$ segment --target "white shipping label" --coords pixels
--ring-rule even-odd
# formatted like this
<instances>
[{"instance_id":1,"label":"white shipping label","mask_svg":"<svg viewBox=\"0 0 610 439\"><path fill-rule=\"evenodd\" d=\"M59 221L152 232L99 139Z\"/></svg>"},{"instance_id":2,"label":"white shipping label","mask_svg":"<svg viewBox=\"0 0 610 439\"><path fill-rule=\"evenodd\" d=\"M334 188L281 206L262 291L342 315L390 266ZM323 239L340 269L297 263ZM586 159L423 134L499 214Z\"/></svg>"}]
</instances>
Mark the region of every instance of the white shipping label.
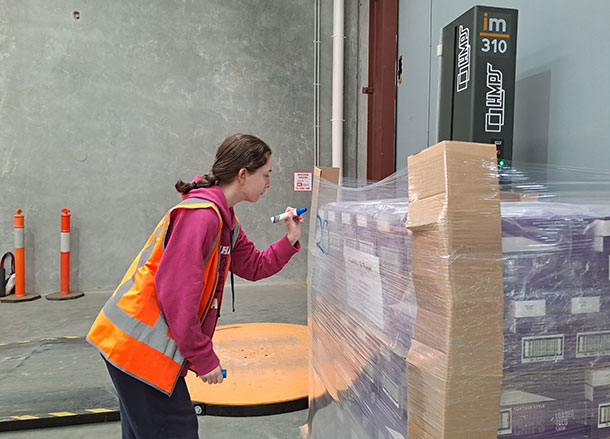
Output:
<instances>
[{"instance_id":1,"label":"white shipping label","mask_svg":"<svg viewBox=\"0 0 610 439\"><path fill-rule=\"evenodd\" d=\"M367 219L365 215L361 214L357 214L356 218L357 222L357 224L359 227L366 228L367 226Z\"/></svg>"},{"instance_id":2,"label":"white shipping label","mask_svg":"<svg viewBox=\"0 0 610 439\"><path fill-rule=\"evenodd\" d=\"M384 327L382 284L379 267L379 258L352 248L344 246L344 258L346 270L347 296L349 305L358 310L372 322L381 328Z\"/></svg>"},{"instance_id":3,"label":"white shipping label","mask_svg":"<svg viewBox=\"0 0 610 439\"><path fill-rule=\"evenodd\" d=\"M351 214L343 212L341 216L342 218L342 223L345 224L350 224L351 222Z\"/></svg>"},{"instance_id":4,"label":"white shipping label","mask_svg":"<svg viewBox=\"0 0 610 439\"><path fill-rule=\"evenodd\" d=\"M391 230L390 224L387 222L382 220L378 220L377 223L378 232L379 231L389 233Z\"/></svg>"},{"instance_id":5,"label":"white shipping label","mask_svg":"<svg viewBox=\"0 0 610 439\"><path fill-rule=\"evenodd\" d=\"M590 225L592 225L593 231L594 234L600 236L610 236L610 220L596 220Z\"/></svg>"},{"instance_id":6,"label":"white shipping label","mask_svg":"<svg viewBox=\"0 0 610 439\"><path fill-rule=\"evenodd\" d=\"M329 223L330 221L334 222L335 220L335 212L333 211L328 211L328 219Z\"/></svg>"},{"instance_id":7,"label":"white shipping label","mask_svg":"<svg viewBox=\"0 0 610 439\"><path fill-rule=\"evenodd\" d=\"M600 312L600 296L595 296L593 297L586 297L572 298L571 303L571 314L575 314L596 313Z\"/></svg>"},{"instance_id":8,"label":"white shipping label","mask_svg":"<svg viewBox=\"0 0 610 439\"><path fill-rule=\"evenodd\" d=\"M513 302L514 306L514 312L515 318L538 317L545 316L546 312L546 303L544 299L540 300L520 301Z\"/></svg>"},{"instance_id":9,"label":"white shipping label","mask_svg":"<svg viewBox=\"0 0 610 439\"><path fill-rule=\"evenodd\" d=\"M606 386L610 386L610 368L601 368L597 369L587 369L585 372L585 383L591 387Z\"/></svg>"}]
</instances>

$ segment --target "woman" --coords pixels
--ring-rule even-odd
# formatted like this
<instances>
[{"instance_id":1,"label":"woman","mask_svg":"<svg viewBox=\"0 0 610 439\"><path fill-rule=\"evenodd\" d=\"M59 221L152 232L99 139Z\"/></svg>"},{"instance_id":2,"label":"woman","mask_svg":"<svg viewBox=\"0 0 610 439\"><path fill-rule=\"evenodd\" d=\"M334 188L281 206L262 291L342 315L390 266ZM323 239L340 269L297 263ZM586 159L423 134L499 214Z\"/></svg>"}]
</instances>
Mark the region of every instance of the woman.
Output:
<instances>
[{"instance_id":1,"label":"woman","mask_svg":"<svg viewBox=\"0 0 610 439\"><path fill-rule=\"evenodd\" d=\"M175 187L182 195L183 201L169 211L161 221L94 322L87 338L102 354L119 397L123 438L198 438L197 430L198 424L184 378L190 368L204 381L211 384L222 383L223 379L220 361L214 352L211 340L221 308L224 285L229 270L241 277L253 281L276 274L299 249L302 218L294 217L286 221L287 234L265 250L259 252L243 232L233 210L236 204L243 201L256 202L269 186L272 167L271 150L265 142L252 135L236 134L225 139L218 149L211 171L191 183L177 182Z\"/></svg>"}]
</instances>

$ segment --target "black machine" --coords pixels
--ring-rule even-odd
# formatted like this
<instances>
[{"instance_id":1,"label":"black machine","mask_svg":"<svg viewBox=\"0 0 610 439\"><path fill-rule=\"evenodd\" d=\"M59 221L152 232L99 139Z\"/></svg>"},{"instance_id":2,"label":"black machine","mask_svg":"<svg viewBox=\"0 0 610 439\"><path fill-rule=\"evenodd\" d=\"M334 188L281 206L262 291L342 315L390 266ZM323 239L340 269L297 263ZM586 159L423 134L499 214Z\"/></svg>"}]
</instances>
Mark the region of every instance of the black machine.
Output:
<instances>
[{"instance_id":1,"label":"black machine","mask_svg":"<svg viewBox=\"0 0 610 439\"><path fill-rule=\"evenodd\" d=\"M518 10L481 6L475 6L442 29L442 53L439 113L439 140L456 140L497 144L498 164L503 167L505 160L512 160L516 47Z\"/></svg>"}]
</instances>

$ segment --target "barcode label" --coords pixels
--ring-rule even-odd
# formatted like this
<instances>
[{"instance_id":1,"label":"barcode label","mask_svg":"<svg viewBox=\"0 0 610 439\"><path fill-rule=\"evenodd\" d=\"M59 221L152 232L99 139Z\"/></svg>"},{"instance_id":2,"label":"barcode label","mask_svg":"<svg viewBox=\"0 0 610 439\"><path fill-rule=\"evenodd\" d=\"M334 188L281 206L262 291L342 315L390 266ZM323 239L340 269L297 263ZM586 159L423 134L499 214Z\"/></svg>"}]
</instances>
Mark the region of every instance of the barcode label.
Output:
<instances>
[{"instance_id":1,"label":"barcode label","mask_svg":"<svg viewBox=\"0 0 610 439\"><path fill-rule=\"evenodd\" d=\"M600 404L598 410L598 428L605 428L610 427L610 403L606 403L604 404Z\"/></svg>"},{"instance_id":2,"label":"barcode label","mask_svg":"<svg viewBox=\"0 0 610 439\"><path fill-rule=\"evenodd\" d=\"M610 331L600 331L596 332L577 333L577 348L576 357L579 358L603 355L610 355Z\"/></svg>"},{"instance_id":3,"label":"barcode label","mask_svg":"<svg viewBox=\"0 0 610 439\"><path fill-rule=\"evenodd\" d=\"M524 337L522 340L522 363L527 363L560 360L564 358L564 334L556 335L529 337Z\"/></svg>"},{"instance_id":4,"label":"barcode label","mask_svg":"<svg viewBox=\"0 0 610 439\"><path fill-rule=\"evenodd\" d=\"M512 409L507 409L505 410L500 410L499 416L498 431L498 435L512 434Z\"/></svg>"}]
</instances>

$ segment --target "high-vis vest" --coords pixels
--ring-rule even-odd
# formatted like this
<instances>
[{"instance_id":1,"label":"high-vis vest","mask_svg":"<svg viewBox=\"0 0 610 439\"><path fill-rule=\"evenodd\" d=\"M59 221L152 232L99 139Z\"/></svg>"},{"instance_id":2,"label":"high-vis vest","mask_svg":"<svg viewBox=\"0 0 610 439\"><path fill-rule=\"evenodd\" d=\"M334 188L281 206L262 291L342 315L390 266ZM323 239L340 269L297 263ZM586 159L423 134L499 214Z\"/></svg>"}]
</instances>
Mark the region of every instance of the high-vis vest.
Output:
<instances>
[{"instance_id":1,"label":"high-vis vest","mask_svg":"<svg viewBox=\"0 0 610 439\"><path fill-rule=\"evenodd\" d=\"M218 234L210 254L204 262L203 286L197 313L202 323L211 305L219 278L220 254L220 240L223 223L221 215L216 205L210 201L198 198L189 198L168 211L151 235L142 250L132 263L116 290L100 312L88 334L87 340L94 345L111 364L128 374L154 387L167 395L171 395L186 361L179 351L157 301L155 285L155 275L164 252L166 235L170 225L172 212L177 209L213 208L219 219ZM233 233L231 245L236 242L241 227L237 226L237 233ZM227 269L231 266L228 260ZM225 281L227 272L223 274Z\"/></svg>"}]
</instances>

